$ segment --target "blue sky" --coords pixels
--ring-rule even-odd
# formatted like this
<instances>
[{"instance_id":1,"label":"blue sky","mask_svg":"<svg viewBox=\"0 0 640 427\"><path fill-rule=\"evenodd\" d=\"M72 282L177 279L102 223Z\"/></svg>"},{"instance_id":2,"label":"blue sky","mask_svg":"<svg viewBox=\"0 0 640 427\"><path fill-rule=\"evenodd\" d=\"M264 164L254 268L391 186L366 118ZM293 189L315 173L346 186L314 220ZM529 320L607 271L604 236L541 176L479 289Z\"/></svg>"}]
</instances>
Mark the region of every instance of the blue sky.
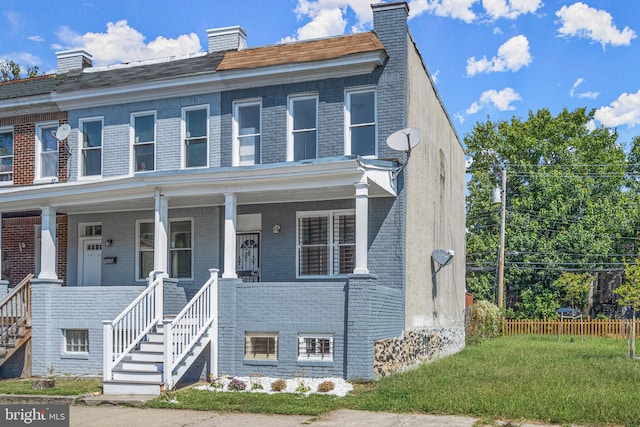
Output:
<instances>
[{"instance_id":1,"label":"blue sky","mask_svg":"<svg viewBox=\"0 0 640 427\"><path fill-rule=\"evenodd\" d=\"M515 116L526 119L528 111L548 107L554 115L565 107L571 110L579 107L596 108L596 125L618 128L621 144L640 134L640 74L637 69L640 58L640 2L636 0L585 0L579 1L547 0L411 0L409 27L460 137L471 131L477 121L508 119ZM0 59L12 59L24 67L38 65L42 72L55 71L55 52L75 48L84 48L94 56L94 66L198 52L207 48L206 29L239 25L247 31L249 47L371 30L370 0L240 0L233 2L218 0L130 0L126 1L108 0L3 0L0 15Z\"/></svg>"}]
</instances>

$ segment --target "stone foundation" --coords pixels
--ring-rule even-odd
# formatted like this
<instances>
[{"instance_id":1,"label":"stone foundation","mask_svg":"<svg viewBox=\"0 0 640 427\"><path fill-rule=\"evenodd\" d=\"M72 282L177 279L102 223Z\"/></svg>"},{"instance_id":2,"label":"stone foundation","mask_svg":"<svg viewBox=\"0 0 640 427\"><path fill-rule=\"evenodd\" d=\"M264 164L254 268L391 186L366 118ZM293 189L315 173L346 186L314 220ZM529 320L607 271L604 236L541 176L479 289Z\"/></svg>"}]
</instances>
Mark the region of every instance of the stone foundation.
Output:
<instances>
[{"instance_id":1,"label":"stone foundation","mask_svg":"<svg viewBox=\"0 0 640 427\"><path fill-rule=\"evenodd\" d=\"M377 341L374 346L374 374L378 376L385 376L411 368L423 362L450 355L461 351L465 344L465 331L463 326L455 328L444 328L424 330L414 330L406 332L402 337Z\"/></svg>"}]
</instances>

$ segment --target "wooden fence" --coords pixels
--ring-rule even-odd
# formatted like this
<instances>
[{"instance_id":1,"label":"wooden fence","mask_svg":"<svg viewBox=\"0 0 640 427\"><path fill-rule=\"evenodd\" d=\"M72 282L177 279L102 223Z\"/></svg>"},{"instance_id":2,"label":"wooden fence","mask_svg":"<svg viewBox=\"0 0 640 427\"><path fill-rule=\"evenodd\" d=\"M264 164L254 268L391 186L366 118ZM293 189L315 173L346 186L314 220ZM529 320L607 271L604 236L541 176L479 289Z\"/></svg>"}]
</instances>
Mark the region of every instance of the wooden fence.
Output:
<instances>
[{"instance_id":1,"label":"wooden fence","mask_svg":"<svg viewBox=\"0 0 640 427\"><path fill-rule=\"evenodd\" d=\"M628 338L631 327L631 321L626 319L557 319L504 319L502 325L502 336L525 334L554 335L598 336L600 337L623 338ZM638 333L638 326L636 326L636 336Z\"/></svg>"}]
</instances>

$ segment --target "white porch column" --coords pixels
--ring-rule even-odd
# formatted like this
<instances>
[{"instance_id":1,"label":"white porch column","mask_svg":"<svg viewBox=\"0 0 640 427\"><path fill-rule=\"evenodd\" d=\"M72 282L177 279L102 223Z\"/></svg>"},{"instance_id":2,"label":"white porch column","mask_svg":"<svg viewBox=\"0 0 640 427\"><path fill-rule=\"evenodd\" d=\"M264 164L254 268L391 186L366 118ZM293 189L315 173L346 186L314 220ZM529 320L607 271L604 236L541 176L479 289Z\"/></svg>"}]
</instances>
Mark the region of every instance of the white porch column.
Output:
<instances>
[{"instance_id":1,"label":"white porch column","mask_svg":"<svg viewBox=\"0 0 640 427\"><path fill-rule=\"evenodd\" d=\"M236 223L237 201L237 197L235 193L225 193L225 212L224 235L224 269L222 278L237 278L236 269Z\"/></svg>"},{"instance_id":2,"label":"white porch column","mask_svg":"<svg viewBox=\"0 0 640 427\"><path fill-rule=\"evenodd\" d=\"M354 274L369 274L368 265L368 189L369 185L366 182L366 176L359 182L355 183L355 205L356 209L355 216L356 229L355 236L355 246L356 254Z\"/></svg>"},{"instance_id":3,"label":"white porch column","mask_svg":"<svg viewBox=\"0 0 640 427\"><path fill-rule=\"evenodd\" d=\"M38 277L40 279L58 279L56 271L57 248L56 219L56 209L51 207L43 207L41 210L41 268Z\"/></svg>"},{"instance_id":4,"label":"white porch column","mask_svg":"<svg viewBox=\"0 0 640 427\"><path fill-rule=\"evenodd\" d=\"M155 206L154 249L154 270L168 273L168 231L169 227L168 216L168 201L165 196L161 194L160 189L156 189L155 194Z\"/></svg>"}]
</instances>

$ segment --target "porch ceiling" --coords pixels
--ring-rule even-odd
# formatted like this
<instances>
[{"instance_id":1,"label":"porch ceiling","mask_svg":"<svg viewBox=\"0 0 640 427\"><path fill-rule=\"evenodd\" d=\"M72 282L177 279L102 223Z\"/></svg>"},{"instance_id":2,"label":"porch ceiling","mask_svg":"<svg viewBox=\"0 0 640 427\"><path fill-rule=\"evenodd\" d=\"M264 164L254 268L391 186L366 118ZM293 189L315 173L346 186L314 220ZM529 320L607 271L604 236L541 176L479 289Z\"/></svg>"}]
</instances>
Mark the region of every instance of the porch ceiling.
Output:
<instances>
[{"instance_id":1,"label":"porch ceiling","mask_svg":"<svg viewBox=\"0 0 640 427\"><path fill-rule=\"evenodd\" d=\"M238 205L298 202L355 198L355 183L365 178L369 184L369 197L395 197L395 192L381 176L386 174L390 183L391 168L382 174L379 166L374 170L368 171L362 163L353 158L307 164L266 165L250 168L224 168L216 170L181 171L169 173L156 173L117 178L7 189L0 192L1 209L4 213L34 210L47 206L55 207L58 212L72 214L150 210L154 209L156 191L168 198L169 209L192 207L224 205L224 195L230 193L236 194Z\"/></svg>"}]
</instances>

